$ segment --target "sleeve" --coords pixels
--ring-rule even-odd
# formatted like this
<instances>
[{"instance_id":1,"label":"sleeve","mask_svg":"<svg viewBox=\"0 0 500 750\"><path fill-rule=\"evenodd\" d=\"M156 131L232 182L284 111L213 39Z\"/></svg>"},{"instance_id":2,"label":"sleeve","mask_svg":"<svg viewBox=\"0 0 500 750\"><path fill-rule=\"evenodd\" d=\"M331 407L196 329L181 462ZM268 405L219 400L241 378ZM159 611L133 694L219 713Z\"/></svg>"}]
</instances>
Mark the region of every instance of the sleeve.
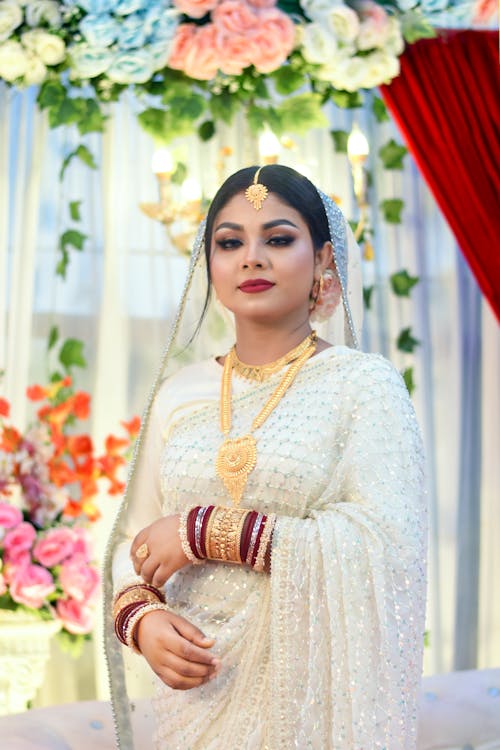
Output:
<instances>
[{"instance_id":1,"label":"sleeve","mask_svg":"<svg viewBox=\"0 0 500 750\"><path fill-rule=\"evenodd\" d=\"M135 471L133 487L119 536L117 540L113 557L113 585L115 591L120 589L132 581L140 580L135 573L130 556L130 548L133 540L137 533L162 515L162 498L160 482L160 459L163 443L161 392L153 404L145 439Z\"/></svg>"},{"instance_id":2,"label":"sleeve","mask_svg":"<svg viewBox=\"0 0 500 750\"><path fill-rule=\"evenodd\" d=\"M343 425L337 436L341 449L340 460L318 507L306 519L279 517L273 537L271 577L272 598L271 639L272 706L276 713L270 747L378 748L388 750L409 750L415 747L417 691L420 684L424 629L425 593L426 513L423 484L423 451L417 422L402 378L382 356L364 355L348 379Z\"/></svg>"}]
</instances>

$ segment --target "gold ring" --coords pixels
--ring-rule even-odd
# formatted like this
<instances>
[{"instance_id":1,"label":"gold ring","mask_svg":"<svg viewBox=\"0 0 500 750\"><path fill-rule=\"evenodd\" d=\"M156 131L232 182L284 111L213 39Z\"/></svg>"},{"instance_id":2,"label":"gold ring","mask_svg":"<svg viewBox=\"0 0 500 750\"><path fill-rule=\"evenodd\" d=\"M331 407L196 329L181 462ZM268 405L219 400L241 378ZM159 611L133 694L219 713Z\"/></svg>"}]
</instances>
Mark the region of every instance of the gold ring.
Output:
<instances>
[{"instance_id":1,"label":"gold ring","mask_svg":"<svg viewBox=\"0 0 500 750\"><path fill-rule=\"evenodd\" d=\"M149 549L146 543L142 543L137 549L135 554L136 558L140 559L144 559L148 557L149 555Z\"/></svg>"}]
</instances>

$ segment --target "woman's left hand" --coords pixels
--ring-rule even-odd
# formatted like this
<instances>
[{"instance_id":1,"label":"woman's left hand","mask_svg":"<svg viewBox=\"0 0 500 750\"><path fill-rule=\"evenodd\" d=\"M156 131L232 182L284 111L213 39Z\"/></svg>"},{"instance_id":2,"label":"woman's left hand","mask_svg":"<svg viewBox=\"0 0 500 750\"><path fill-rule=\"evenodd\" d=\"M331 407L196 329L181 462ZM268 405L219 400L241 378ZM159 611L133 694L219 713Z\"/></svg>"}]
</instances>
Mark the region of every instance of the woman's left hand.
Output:
<instances>
[{"instance_id":1,"label":"woman's left hand","mask_svg":"<svg viewBox=\"0 0 500 750\"><path fill-rule=\"evenodd\" d=\"M131 547L131 555L135 571L139 575L148 583L160 589L174 573L190 562L183 552L179 535L179 515L170 515L157 520L140 531L135 538ZM142 545L146 545L148 555L143 558L139 558L136 553Z\"/></svg>"}]
</instances>

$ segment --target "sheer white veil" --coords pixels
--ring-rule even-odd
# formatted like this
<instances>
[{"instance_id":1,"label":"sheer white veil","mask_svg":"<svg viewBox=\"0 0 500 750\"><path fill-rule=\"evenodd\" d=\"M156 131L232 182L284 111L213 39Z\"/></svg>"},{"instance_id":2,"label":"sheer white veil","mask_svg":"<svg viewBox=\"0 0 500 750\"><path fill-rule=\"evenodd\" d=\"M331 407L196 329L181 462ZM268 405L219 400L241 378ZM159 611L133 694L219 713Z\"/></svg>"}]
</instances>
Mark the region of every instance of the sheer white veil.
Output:
<instances>
[{"instance_id":1,"label":"sheer white veil","mask_svg":"<svg viewBox=\"0 0 500 750\"><path fill-rule=\"evenodd\" d=\"M147 433L152 406L163 380L185 364L225 353L234 342L234 329L230 314L222 309L215 299L207 299L207 272L204 248L206 223L205 219L199 226L192 250L185 282L177 312L171 324L170 331L144 411L141 428L130 465L126 491L107 544L104 562L103 581L104 603L104 643L118 747L124 750L132 750L134 746L134 731L127 686L123 650L115 635L112 613L113 585L112 580L112 567L114 551L126 525L128 509L141 500L136 496L135 480ZM360 251L347 221L338 206L326 195L318 189L326 213L333 250L332 265L339 280L342 294L341 302L328 322L313 327L333 344L359 348L359 344L363 313L363 304ZM265 170L260 179L265 185Z\"/></svg>"}]
</instances>

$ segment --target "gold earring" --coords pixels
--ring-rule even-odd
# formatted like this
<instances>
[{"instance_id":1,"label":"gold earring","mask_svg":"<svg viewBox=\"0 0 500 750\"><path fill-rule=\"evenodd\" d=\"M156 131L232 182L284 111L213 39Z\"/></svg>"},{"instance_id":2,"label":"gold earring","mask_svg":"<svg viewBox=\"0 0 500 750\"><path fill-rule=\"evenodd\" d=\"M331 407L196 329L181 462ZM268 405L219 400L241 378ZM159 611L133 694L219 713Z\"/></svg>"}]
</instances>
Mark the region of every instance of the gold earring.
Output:
<instances>
[{"instance_id":1,"label":"gold earring","mask_svg":"<svg viewBox=\"0 0 500 750\"><path fill-rule=\"evenodd\" d=\"M321 275L319 281L319 287L318 294L316 298L316 301L318 301L321 297L323 293L324 285L324 279L323 275Z\"/></svg>"}]
</instances>

